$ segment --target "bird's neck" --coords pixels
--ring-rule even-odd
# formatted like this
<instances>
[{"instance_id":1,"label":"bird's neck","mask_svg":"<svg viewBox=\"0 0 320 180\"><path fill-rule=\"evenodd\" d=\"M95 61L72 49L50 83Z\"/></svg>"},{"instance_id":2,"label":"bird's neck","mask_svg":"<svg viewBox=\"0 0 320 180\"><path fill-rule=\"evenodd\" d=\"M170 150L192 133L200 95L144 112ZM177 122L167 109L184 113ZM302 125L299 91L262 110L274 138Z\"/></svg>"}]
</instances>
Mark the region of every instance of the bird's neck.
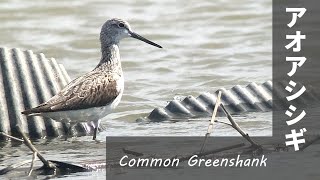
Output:
<instances>
[{"instance_id":1,"label":"bird's neck","mask_svg":"<svg viewBox=\"0 0 320 180\"><path fill-rule=\"evenodd\" d=\"M119 48L117 44L113 44L111 45L105 46L101 46L101 52L102 54L101 59L99 63L96 68L96 69L100 68L109 70L110 71L116 70L115 71L120 69L121 71L121 64L120 57Z\"/></svg>"}]
</instances>

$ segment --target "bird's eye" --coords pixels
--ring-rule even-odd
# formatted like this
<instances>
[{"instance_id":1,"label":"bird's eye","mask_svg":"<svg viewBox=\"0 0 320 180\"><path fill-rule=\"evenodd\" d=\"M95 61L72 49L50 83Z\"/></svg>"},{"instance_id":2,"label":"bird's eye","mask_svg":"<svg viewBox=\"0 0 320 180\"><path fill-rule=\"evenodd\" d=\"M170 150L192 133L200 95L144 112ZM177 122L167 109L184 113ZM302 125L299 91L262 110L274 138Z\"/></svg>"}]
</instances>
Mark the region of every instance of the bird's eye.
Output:
<instances>
[{"instance_id":1,"label":"bird's eye","mask_svg":"<svg viewBox=\"0 0 320 180\"><path fill-rule=\"evenodd\" d=\"M122 28L125 26L123 23L119 23L118 25L121 29Z\"/></svg>"}]
</instances>

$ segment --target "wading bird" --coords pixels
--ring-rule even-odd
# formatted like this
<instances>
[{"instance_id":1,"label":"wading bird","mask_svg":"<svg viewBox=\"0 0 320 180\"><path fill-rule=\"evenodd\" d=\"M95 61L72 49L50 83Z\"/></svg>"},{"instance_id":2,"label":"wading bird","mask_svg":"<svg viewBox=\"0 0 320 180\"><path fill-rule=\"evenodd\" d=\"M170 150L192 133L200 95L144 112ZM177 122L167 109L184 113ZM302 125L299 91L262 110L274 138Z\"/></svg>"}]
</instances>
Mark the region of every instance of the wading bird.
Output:
<instances>
[{"instance_id":1,"label":"wading bird","mask_svg":"<svg viewBox=\"0 0 320 180\"><path fill-rule=\"evenodd\" d=\"M129 37L135 38L162 49L161 46L133 32L128 22L120 19L112 19L105 22L101 29L100 37L101 47L101 59L98 65L90 72L73 80L58 93L47 101L33 108L23 111L22 113L28 116L37 115L50 118L59 121L69 123L68 135L75 124L79 122L93 122L94 129L93 140L96 140L96 135L101 119L110 113L120 102L124 88L124 81L120 58L119 45L120 40Z\"/></svg>"}]
</instances>

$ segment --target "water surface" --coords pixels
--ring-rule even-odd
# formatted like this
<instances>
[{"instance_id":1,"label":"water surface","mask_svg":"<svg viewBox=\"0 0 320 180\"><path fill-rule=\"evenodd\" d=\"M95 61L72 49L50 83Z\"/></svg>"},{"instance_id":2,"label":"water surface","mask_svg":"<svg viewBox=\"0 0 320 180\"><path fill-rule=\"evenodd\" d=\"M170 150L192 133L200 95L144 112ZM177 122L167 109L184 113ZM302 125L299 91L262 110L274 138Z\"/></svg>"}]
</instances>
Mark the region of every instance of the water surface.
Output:
<instances>
[{"instance_id":1,"label":"water surface","mask_svg":"<svg viewBox=\"0 0 320 180\"><path fill-rule=\"evenodd\" d=\"M134 31L163 46L162 50L133 39L126 39L121 42L120 47L122 62L125 78L125 89L123 99L116 111L105 118L103 124L108 127L107 131L100 133L98 138L102 139L106 136L131 135L203 135L207 128L208 123L207 119L186 121L179 123L151 123L143 124L135 123L135 119L147 115L154 107L163 107L175 97L190 95L198 96L201 92L213 92L219 88L223 87L227 88L239 84L244 86L252 82L262 83L271 79L271 27L272 17L270 0L235 0L231 1L223 0L208 1L200 0L173 1L169 0L140 0L136 1L114 0L87 0L49 1L35 0L31 1L15 0L1 0L0 5L0 46L13 47L24 49L30 49L37 53L43 52L47 57L55 57L59 63L63 64L72 78L79 76L93 69L100 60L100 53L99 34L101 25L108 19L113 17L122 18L129 21ZM240 125L252 135L271 135L271 113L249 113L236 117ZM231 129L219 123L214 135L238 135ZM90 142L91 137L84 137L79 139ZM84 148L83 153L81 157L85 157L87 152ZM57 154L53 149L52 155ZM0 166L8 162L4 161Z\"/></svg>"}]
</instances>

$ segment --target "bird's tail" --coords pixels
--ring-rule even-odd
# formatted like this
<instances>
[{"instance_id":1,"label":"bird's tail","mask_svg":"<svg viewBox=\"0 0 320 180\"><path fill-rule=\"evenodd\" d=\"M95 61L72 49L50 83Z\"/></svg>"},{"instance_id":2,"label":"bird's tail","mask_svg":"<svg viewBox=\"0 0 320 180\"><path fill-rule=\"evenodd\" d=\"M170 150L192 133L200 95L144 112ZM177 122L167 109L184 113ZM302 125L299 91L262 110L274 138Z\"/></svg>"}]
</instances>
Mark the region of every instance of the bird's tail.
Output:
<instances>
[{"instance_id":1,"label":"bird's tail","mask_svg":"<svg viewBox=\"0 0 320 180\"><path fill-rule=\"evenodd\" d=\"M20 112L23 114L28 116L31 115L41 113L43 110L43 105L40 105L34 108L28 109L24 111Z\"/></svg>"},{"instance_id":2,"label":"bird's tail","mask_svg":"<svg viewBox=\"0 0 320 180\"><path fill-rule=\"evenodd\" d=\"M29 115L33 113L34 113L33 110L34 109L29 109L27 110L21 112L21 113L28 116Z\"/></svg>"}]
</instances>

